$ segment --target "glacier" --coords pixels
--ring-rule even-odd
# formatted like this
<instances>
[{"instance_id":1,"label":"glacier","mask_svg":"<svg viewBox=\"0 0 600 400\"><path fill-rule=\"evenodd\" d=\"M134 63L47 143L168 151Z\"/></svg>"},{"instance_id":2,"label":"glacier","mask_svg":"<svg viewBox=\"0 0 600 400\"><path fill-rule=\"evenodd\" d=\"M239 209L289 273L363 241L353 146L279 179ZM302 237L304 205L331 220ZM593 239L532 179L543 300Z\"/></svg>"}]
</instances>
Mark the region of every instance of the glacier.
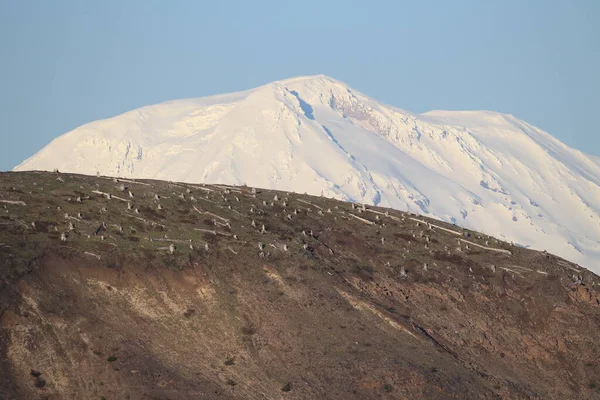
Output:
<instances>
[{"instance_id":1,"label":"glacier","mask_svg":"<svg viewBox=\"0 0 600 400\"><path fill-rule=\"evenodd\" d=\"M252 186L318 195L423 214L488 234L522 246L546 250L600 274L600 159L569 147L547 133L511 115L487 111L432 111L419 114L381 103L330 77L318 75L286 79L237 93L172 101L144 107L107 119L88 123L57 138L13 170L51 170L132 178L146 178L195 183L216 183Z\"/></svg>"}]
</instances>

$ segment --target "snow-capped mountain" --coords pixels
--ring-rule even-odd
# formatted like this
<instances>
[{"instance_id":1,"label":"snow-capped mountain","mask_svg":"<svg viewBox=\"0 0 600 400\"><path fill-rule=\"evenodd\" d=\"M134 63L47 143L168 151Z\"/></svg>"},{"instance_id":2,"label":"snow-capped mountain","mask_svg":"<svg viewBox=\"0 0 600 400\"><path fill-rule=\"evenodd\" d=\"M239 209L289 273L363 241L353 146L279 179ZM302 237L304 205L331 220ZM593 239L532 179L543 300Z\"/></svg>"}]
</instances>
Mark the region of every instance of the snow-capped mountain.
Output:
<instances>
[{"instance_id":1,"label":"snow-capped mountain","mask_svg":"<svg viewBox=\"0 0 600 400\"><path fill-rule=\"evenodd\" d=\"M600 159L570 148L548 134L510 115L484 111L434 111L418 114L380 103L327 76L309 76L277 81L254 89L232 94L174 101L140 108L109 119L89 123L59 137L14 170L58 170L81 173L194 182L240 184L326 196L407 210L449 221L527 246L552 252L600 273Z\"/></svg>"}]
</instances>

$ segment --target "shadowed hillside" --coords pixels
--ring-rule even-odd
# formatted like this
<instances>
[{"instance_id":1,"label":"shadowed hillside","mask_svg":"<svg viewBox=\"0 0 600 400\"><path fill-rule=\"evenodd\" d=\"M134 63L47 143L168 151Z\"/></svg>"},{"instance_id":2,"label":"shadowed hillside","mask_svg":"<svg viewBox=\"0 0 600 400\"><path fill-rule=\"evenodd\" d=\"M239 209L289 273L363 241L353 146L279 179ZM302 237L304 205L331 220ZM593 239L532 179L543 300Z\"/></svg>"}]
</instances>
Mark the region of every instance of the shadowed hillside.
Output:
<instances>
[{"instance_id":1,"label":"shadowed hillside","mask_svg":"<svg viewBox=\"0 0 600 400\"><path fill-rule=\"evenodd\" d=\"M58 173L0 173L0 399L180 399L184 398L261 399L402 399L407 398L440 399L511 398L535 399L600 398L600 279L589 271L550 254L524 249L459 227L415 215L305 195L241 187L193 185L150 180L132 181Z\"/></svg>"}]
</instances>

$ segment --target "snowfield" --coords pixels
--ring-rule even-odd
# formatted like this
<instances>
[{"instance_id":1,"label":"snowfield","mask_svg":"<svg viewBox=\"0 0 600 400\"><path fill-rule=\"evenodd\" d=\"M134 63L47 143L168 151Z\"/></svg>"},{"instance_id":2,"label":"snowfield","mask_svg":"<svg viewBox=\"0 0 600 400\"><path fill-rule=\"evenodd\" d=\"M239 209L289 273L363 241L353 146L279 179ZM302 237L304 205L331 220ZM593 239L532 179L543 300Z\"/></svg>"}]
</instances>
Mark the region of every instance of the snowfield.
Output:
<instances>
[{"instance_id":1,"label":"snowfield","mask_svg":"<svg viewBox=\"0 0 600 400\"><path fill-rule=\"evenodd\" d=\"M140 108L109 119L89 123L59 137L13 170L48 170L138 178L149 178L175 181L236 184L314 194L415 212L481 231L520 245L551 252L600 273L600 159L570 148L548 134L510 115L486 111L433 111L416 114L378 102L329 77L311 76L277 81L254 89L232 94L174 101Z\"/></svg>"}]
</instances>

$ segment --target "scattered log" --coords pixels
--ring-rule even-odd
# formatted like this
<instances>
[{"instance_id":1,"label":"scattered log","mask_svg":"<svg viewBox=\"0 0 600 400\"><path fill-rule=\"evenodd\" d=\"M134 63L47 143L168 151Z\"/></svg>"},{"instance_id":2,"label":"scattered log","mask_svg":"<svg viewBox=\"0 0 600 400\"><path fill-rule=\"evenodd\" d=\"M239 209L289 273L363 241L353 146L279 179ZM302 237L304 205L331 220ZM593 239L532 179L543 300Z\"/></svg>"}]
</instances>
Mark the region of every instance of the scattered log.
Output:
<instances>
[{"instance_id":1,"label":"scattered log","mask_svg":"<svg viewBox=\"0 0 600 400\"><path fill-rule=\"evenodd\" d=\"M129 200L116 196L115 196L109 193L100 191L98 190L93 190L92 193L105 196L109 200L113 198L126 202Z\"/></svg>"},{"instance_id":2,"label":"scattered log","mask_svg":"<svg viewBox=\"0 0 600 400\"><path fill-rule=\"evenodd\" d=\"M190 240L175 239L161 238L146 238L148 237L144 238L147 239L151 241L162 242L183 243L190 243Z\"/></svg>"},{"instance_id":3,"label":"scattered log","mask_svg":"<svg viewBox=\"0 0 600 400\"><path fill-rule=\"evenodd\" d=\"M508 268L504 267L499 267L502 269L508 272L510 272L519 276L523 278L524 278L523 274L521 272L513 270L513 269Z\"/></svg>"},{"instance_id":4,"label":"scattered log","mask_svg":"<svg viewBox=\"0 0 600 400\"><path fill-rule=\"evenodd\" d=\"M323 210L323 208L321 208L321 207L317 205L312 203L305 200L299 199L296 200L302 203L310 205L320 210Z\"/></svg>"},{"instance_id":5,"label":"scattered log","mask_svg":"<svg viewBox=\"0 0 600 400\"><path fill-rule=\"evenodd\" d=\"M93 190L92 193L97 194L104 196L110 196L110 194L108 193L97 190Z\"/></svg>"},{"instance_id":6,"label":"scattered log","mask_svg":"<svg viewBox=\"0 0 600 400\"><path fill-rule=\"evenodd\" d=\"M488 247L472 242L468 241L464 239L458 239L463 242L486 250L493 251L509 255L513 255L511 254L513 253L508 250L495 248Z\"/></svg>"},{"instance_id":7,"label":"scattered log","mask_svg":"<svg viewBox=\"0 0 600 400\"><path fill-rule=\"evenodd\" d=\"M26 206L27 204L23 201L19 200L15 201L11 200L0 200L0 203L2 203L16 205L21 205Z\"/></svg>"},{"instance_id":8,"label":"scattered log","mask_svg":"<svg viewBox=\"0 0 600 400\"><path fill-rule=\"evenodd\" d=\"M219 226L231 228L231 226L229 222L225 223L224 223L214 220L216 226Z\"/></svg>"},{"instance_id":9,"label":"scattered log","mask_svg":"<svg viewBox=\"0 0 600 400\"><path fill-rule=\"evenodd\" d=\"M194 230L198 231L215 235L217 235L217 231L216 230L212 230L199 228L194 228Z\"/></svg>"},{"instance_id":10,"label":"scattered log","mask_svg":"<svg viewBox=\"0 0 600 400\"><path fill-rule=\"evenodd\" d=\"M125 213L125 215L129 216L129 217L137 219L149 224L161 226L161 227L166 229L166 226L162 224L139 217Z\"/></svg>"},{"instance_id":11,"label":"scattered log","mask_svg":"<svg viewBox=\"0 0 600 400\"><path fill-rule=\"evenodd\" d=\"M130 200L127 200L127 199L112 195L111 194L111 198L117 199L124 202L128 202Z\"/></svg>"},{"instance_id":12,"label":"scattered log","mask_svg":"<svg viewBox=\"0 0 600 400\"><path fill-rule=\"evenodd\" d=\"M194 189L199 189L209 192L213 192L214 190L212 189L200 186L194 186L190 185L189 187L196 188Z\"/></svg>"},{"instance_id":13,"label":"scattered log","mask_svg":"<svg viewBox=\"0 0 600 400\"><path fill-rule=\"evenodd\" d=\"M214 185L212 186L220 189L223 190L229 190L237 193L242 194L242 191L231 186L223 185Z\"/></svg>"},{"instance_id":14,"label":"scattered log","mask_svg":"<svg viewBox=\"0 0 600 400\"><path fill-rule=\"evenodd\" d=\"M446 228L442 227L437 225L431 224L425 221L410 217L411 220L422 223L427 224L427 225L447 232L456 235L460 236L463 235L459 232Z\"/></svg>"},{"instance_id":15,"label":"scattered log","mask_svg":"<svg viewBox=\"0 0 600 400\"><path fill-rule=\"evenodd\" d=\"M402 219L389 214L389 212L382 212L374 210L368 208L367 207L366 212L369 212L374 213L379 215L383 215L395 221L400 222L405 222Z\"/></svg>"},{"instance_id":16,"label":"scattered log","mask_svg":"<svg viewBox=\"0 0 600 400\"><path fill-rule=\"evenodd\" d=\"M86 255L88 255L94 257L98 259L102 259L101 258L99 255L89 252L87 252L87 251L83 253Z\"/></svg>"},{"instance_id":17,"label":"scattered log","mask_svg":"<svg viewBox=\"0 0 600 400\"><path fill-rule=\"evenodd\" d=\"M26 228L26 229L30 229L30 226L28 225L23 221L16 219L14 219L12 220L20 224Z\"/></svg>"},{"instance_id":18,"label":"scattered log","mask_svg":"<svg viewBox=\"0 0 600 400\"><path fill-rule=\"evenodd\" d=\"M360 221L370 225L375 225L375 223L366 219L363 218L351 213L348 213L348 214L356 219L360 220Z\"/></svg>"},{"instance_id":19,"label":"scattered log","mask_svg":"<svg viewBox=\"0 0 600 400\"><path fill-rule=\"evenodd\" d=\"M137 182L139 181L125 179L117 178L116 181L118 182L122 182L138 184L141 185L150 186L152 185L147 183L141 182ZM112 178L106 177L105 179L114 179Z\"/></svg>"},{"instance_id":20,"label":"scattered log","mask_svg":"<svg viewBox=\"0 0 600 400\"><path fill-rule=\"evenodd\" d=\"M230 220L226 218L220 216L210 212L207 211L203 214L206 214L219 219L229 224L230 222Z\"/></svg>"}]
</instances>

